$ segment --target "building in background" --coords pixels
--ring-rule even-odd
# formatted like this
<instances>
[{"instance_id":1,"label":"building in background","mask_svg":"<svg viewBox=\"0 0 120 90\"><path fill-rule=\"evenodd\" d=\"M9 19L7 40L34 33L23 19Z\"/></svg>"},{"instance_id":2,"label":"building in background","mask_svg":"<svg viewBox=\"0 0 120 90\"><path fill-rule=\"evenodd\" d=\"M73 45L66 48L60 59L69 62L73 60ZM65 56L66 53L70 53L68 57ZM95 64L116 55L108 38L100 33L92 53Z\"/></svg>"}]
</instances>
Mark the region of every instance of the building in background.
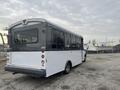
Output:
<instances>
[{"instance_id":1,"label":"building in background","mask_svg":"<svg viewBox=\"0 0 120 90\"><path fill-rule=\"evenodd\" d=\"M120 52L120 44L118 44L113 47L114 52L117 52L115 53Z\"/></svg>"},{"instance_id":2,"label":"building in background","mask_svg":"<svg viewBox=\"0 0 120 90\"><path fill-rule=\"evenodd\" d=\"M111 53L120 52L120 45L119 42L120 44L119 40L118 42L113 41L99 42L95 41L97 40L94 40L90 41L87 43L88 47L88 53Z\"/></svg>"}]
</instances>

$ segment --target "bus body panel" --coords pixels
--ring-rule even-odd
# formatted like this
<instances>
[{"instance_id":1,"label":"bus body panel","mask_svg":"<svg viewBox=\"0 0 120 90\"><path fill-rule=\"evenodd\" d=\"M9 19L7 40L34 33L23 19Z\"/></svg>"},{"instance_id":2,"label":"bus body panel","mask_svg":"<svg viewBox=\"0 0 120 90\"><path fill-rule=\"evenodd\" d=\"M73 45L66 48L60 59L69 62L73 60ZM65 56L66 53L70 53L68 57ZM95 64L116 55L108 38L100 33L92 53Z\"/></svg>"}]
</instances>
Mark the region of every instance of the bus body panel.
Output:
<instances>
[{"instance_id":1,"label":"bus body panel","mask_svg":"<svg viewBox=\"0 0 120 90\"><path fill-rule=\"evenodd\" d=\"M65 64L66 66L67 61L71 61L72 65L72 67L77 65L81 63L82 63L82 59L81 52L80 50L77 50L73 51L46 51L46 57L47 61L46 68L46 75L47 77L56 73L63 71L65 68Z\"/></svg>"},{"instance_id":2,"label":"bus body panel","mask_svg":"<svg viewBox=\"0 0 120 90\"><path fill-rule=\"evenodd\" d=\"M73 51L45 51L44 56L45 54L45 58L44 59L40 58L42 57L40 56L44 54L41 52L9 52L9 62L6 64L9 66L13 66L20 67L20 69L28 68L27 69L25 72L27 72L32 69L43 70L43 68L46 72L44 73L46 73L45 77L48 77L59 72L64 71L66 63L68 62L66 61L71 61L72 65L72 67L73 67L83 62L82 61L83 56L81 56L82 54L81 55L82 51L80 50L75 50ZM42 60L43 60L47 63L44 64L44 67L42 66L41 61ZM17 67L18 71L20 70ZM14 71L16 71L15 69ZM34 72L33 70L32 72Z\"/></svg>"},{"instance_id":3,"label":"bus body panel","mask_svg":"<svg viewBox=\"0 0 120 90\"><path fill-rule=\"evenodd\" d=\"M45 69L45 63L43 67L41 61L45 59L42 59L41 57L42 53L40 52L9 52L9 56L10 54L9 59L8 65L12 65L20 67L32 68L39 69Z\"/></svg>"}]
</instances>

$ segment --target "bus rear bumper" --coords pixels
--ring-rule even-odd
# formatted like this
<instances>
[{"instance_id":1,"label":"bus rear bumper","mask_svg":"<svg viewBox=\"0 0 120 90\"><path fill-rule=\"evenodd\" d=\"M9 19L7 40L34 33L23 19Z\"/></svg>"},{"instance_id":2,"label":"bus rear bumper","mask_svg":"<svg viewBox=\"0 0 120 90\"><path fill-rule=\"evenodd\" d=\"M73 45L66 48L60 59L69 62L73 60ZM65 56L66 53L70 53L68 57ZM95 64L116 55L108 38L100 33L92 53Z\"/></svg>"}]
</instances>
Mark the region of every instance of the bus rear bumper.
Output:
<instances>
[{"instance_id":1,"label":"bus rear bumper","mask_svg":"<svg viewBox=\"0 0 120 90\"><path fill-rule=\"evenodd\" d=\"M46 70L44 69L39 69L27 68L21 67L10 65L6 65L5 67L5 71L9 71L14 73L18 73L27 74L31 76L40 77L46 77Z\"/></svg>"}]
</instances>

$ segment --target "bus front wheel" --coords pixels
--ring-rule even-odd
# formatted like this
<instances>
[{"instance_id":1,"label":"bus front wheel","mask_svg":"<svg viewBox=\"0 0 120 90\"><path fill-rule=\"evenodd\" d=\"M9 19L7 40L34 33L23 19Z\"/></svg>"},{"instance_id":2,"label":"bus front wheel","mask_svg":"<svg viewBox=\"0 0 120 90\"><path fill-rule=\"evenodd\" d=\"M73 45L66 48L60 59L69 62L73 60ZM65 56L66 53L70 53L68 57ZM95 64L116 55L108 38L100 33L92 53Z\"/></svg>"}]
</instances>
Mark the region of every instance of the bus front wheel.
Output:
<instances>
[{"instance_id":1,"label":"bus front wheel","mask_svg":"<svg viewBox=\"0 0 120 90\"><path fill-rule=\"evenodd\" d=\"M86 62L87 55L85 54L83 62Z\"/></svg>"},{"instance_id":2,"label":"bus front wheel","mask_svg":"<svg viewBox=\"0 0 120 90\"><path fill-rule=\"evenodd\" d=\"M70 62L67 62L66 66L65 67L65 71L64 69L65 74L66 74L70 73L71 69L71 67L72 67Z\"/></svg>"}]
</instances>

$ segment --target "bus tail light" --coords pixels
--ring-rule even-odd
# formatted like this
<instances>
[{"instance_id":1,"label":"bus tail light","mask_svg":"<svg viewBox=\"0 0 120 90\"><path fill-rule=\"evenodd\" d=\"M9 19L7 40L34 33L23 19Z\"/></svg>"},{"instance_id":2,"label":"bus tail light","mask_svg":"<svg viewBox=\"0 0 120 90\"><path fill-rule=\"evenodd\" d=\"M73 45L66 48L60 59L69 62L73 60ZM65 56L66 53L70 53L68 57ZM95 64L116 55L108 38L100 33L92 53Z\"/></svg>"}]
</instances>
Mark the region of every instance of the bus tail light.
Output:
<instances>
[{"instance_id":1,"label":"bus tail light","mask_svg":"<svg viewBox=\"0 0 120 90\"><path fill-rule=\"evenodd\" d=\"M40 56L43 58L46 56L42 55Z\"/></svg>"},{"instance_id":2,"label":"bus tail light","mask_svg":"<svg viewBox=\"0 0 120 90\"><path fill-rule=\"evenodd\" d=\"M42 66L44 66L45 62L43 59L41 62Z\"/></svg>"},{"instance_id":3,"label":"bus tail light","mask_svg":"<svg viewBox=\"0 0 120 90\"><path fill-rule=\"evenodd\" d=\"M45 48L46 47L41 47L42 54L43 52L44 54Z\"/></svg>"}]
</instances>

